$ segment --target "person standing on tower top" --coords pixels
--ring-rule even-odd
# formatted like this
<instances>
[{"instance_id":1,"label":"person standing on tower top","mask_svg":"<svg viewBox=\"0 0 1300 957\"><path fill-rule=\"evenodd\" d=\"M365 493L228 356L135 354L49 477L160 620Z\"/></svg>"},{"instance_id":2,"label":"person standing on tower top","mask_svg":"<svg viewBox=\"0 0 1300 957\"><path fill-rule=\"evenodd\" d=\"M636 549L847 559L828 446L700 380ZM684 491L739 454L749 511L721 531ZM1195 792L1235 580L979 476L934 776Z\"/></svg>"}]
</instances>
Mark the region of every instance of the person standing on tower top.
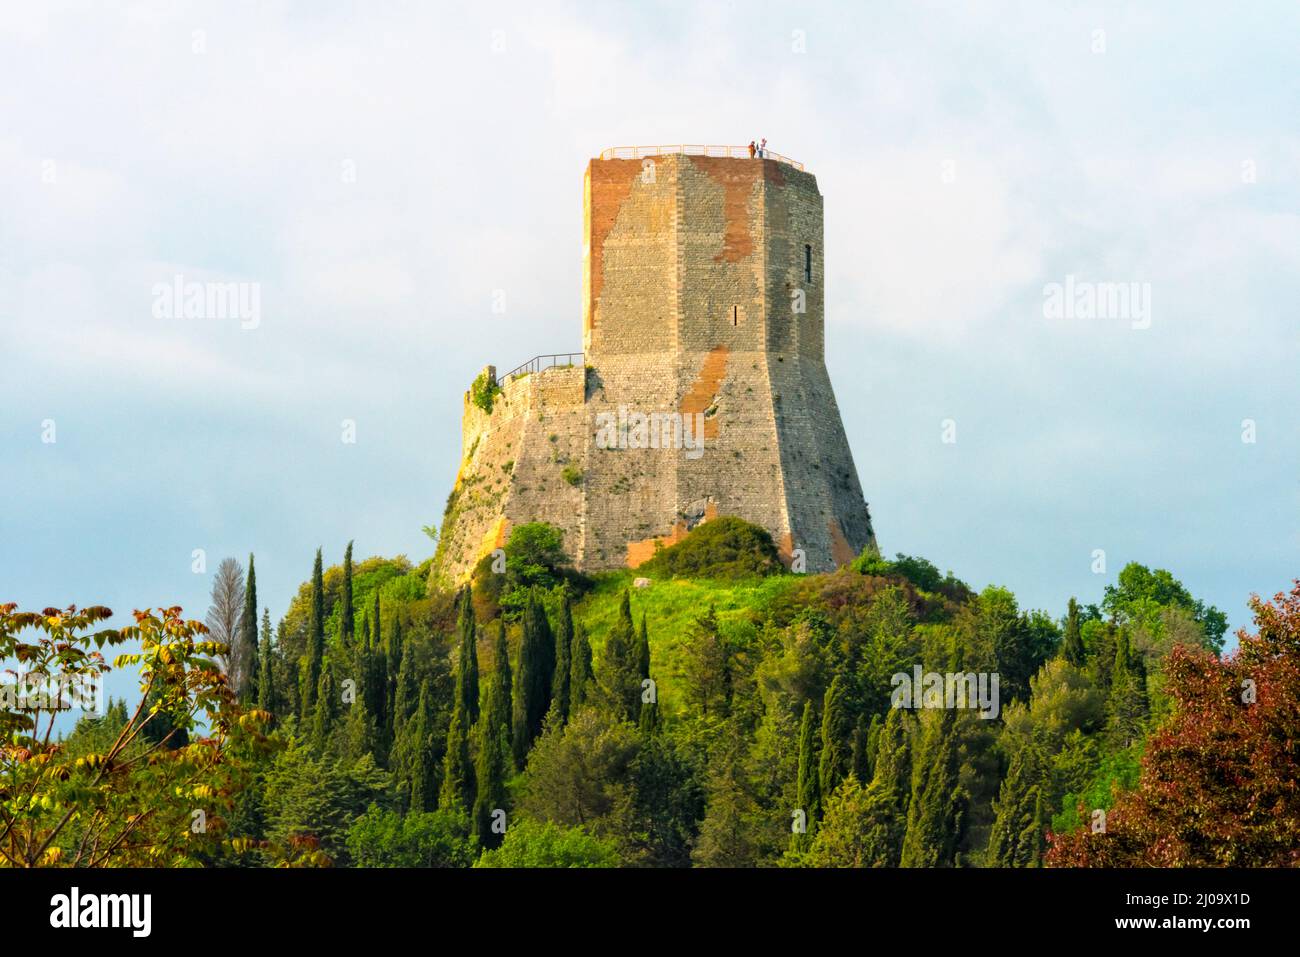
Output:
<instances>
[{"instance_id":1,"label":"person standing on tower top","mask_svg":"<svg viewBox=\"0 0 1300 957\"><path fill-rule=\"evenodd\" d=\"M756 153L756 147L755 143L752 139L748 145L749 153L751 159L755 157Z\"/></svg>"},{"instance_id":2,"label":"person standing on tower top","mask_svg":"<svg viewBox=\"0 0 1300 957\"><path fill-rule=\"evenodd\" d=\"M760 145L759 143L758 154L759 158L764 158L766 150L766 138L762 138Z\"/></svg>"}]
</instances>

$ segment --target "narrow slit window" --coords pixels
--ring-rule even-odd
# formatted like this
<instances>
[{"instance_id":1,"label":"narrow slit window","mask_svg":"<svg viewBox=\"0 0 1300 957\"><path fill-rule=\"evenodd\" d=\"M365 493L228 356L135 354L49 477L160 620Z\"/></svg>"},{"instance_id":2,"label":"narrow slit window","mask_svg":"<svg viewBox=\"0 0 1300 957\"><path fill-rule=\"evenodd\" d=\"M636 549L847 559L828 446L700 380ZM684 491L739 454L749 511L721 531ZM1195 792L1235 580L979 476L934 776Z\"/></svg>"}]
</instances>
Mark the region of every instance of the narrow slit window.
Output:
<instances>
[{"instance_id":1,"label":"narrow slit window","mask_svg":"<svg viewBox=\"0 0 1300 957\"><path fill-rule=\"evenodd\" d=\"M733 305L733 326L738 325L738 306Z\"/></svg>"},{"instance_id":2,"label":"narrow slit window","mask_svg":"<svg viewBox=\"0 0 1300 957\"><path fill-rule=\"evenodd\" d=\"M805 254L804 269L805 282L811 282L812 278L812 248L810 244L805 244L804 249Z\"/></svg>"}]
</instances>

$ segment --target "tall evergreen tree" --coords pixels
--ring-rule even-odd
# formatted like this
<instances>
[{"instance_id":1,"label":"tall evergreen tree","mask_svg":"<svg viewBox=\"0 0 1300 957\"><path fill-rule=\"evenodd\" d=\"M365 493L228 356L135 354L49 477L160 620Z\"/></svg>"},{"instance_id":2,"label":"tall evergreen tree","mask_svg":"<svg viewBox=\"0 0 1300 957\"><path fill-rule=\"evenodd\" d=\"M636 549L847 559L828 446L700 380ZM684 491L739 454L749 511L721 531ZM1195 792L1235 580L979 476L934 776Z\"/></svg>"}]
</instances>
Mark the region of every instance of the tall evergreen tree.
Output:
<instances>
[{"instance_id":1,"label":"tall evergreen tree","mask_svg":"<svg viewBox=\"0 0 1300 957\"><path fill-rule=\"evenodd\" d=\"M574 628L570 599L566 588L561 597L560 609L555 632L555 664L553 684L553 700L557 708L561 722L567 721L570 711L571 700L572 664L571 658Z\"/></svg>"},{"instance_id":2,"label":"tall evergreen tree","mask_svg":"<svg viewBox=\"0 0 1300 957\"><path fill-rule=\"evenodd\" d=\"M1149 712L1149 700L1146 687L1146 671L1140 654L1132 653L1127 627L1118 628L1115 656L1112 665L1109 695L1107 702L1107 719L1106 734L1112 746L1117 749L1127 748L1142 737Z\"/></svg>"},{"instance_id":3,"label":"tall evergreen tree","mask_svg":"<svg viewBox=\"0 0 1300 957\"><path fill-rule=\"evenodd\" d=\"M895 867L900 863L905 835L910 794L912 767L909 724L911 719L903 709L890 709L888 716L878 729L872 780L868 792L868 800L878 812L875 816L876 829L873 833L871 855L880 866Z\"/></svg>"},{"instance_id":4,"label":"tall evergreen tree","mask_svg":"<svg viewBox=\"0 0 1300 957\"><path fill-rule=\"evenodd\" d=\"M830 795L850 769L851 747L853 731L853 718L849 711L845 681L841 675L836 675L825 694L821 730L821 748L819 768L819 792L825 796Z\"/></svg>"},{"instance_id":5,"label":"tall evergreen tree","mask_svg":"<svg viewBox=\"0 0 1300 957\"><path fill-rule=\"evenodd\" d=\"M551 698L551 679L547 672L554 669L554 642L542 605L535 592L531 592L525 603L517 674L514 683L513 750L516 767L523 768L531 744L541 733Z\"/></svg>"},{"instance_id":6,"label":"tall evergreen tree","mask_svg":"<svg viewBox=\"0 0 1300 957\"><path fill-rule=\"evenodd\" d=\"M258 708L270 713L275 707L275 693L272 636L269 608L264 608L261 629L259 664L258 695Z\"/></svg>"},{"instance_id":7,"label":"tall evergreen tree","mask_svg":"<svg viewBox=\"0 0 1300 957\"><path fill-rule=\"evenodd\" d=\"M901 861L903 867L945 867L956 865L957 850L964 836L966 794L960 783L958 712L952 709L925 711L922 721L921 742L916 755L912 775L912 789Z\"/></svg>"},{"instance_id":8,"label":"tall evergreen tree","mask_svg":"<svg viewBox=\"0 0 1300 957\"><path fill-rule=\"evenodd\" d=\"M285 652L288 647L287 636L288 632L286 619L282 618L277 625L275 646L279 651L285 668L283 687L276 686L283 697L285 713L301 716L306 709L302 699L303 683L302 673L305 659L292 660L285 656Z\"/></svg>"},{"instance_id":9,"label":"tall evergreen tree","mask_svg":"<svg viewBox=\"0 0 1300 957\"><path fill-rule=\"evenodd\" d=\"M477 657L477 639L475 618L470 589L466 587L461 590L460 610L458 622L459 642L459 652L457 664L457 707L463 709L464 715L463 723L467 733L471 725L477 720L479 711L479 673Z\"/></svg>"},{"instance_id":10,"label":"tall evergreen tree","mask_svg":"<svg viewBox=\"0 0 1300 957\"><path fill-rule=\"evenodd\" d=\"M403 725L399 742L395 749L397 757L395 764L398 792L405 800L407 808L412 812L433 811L437 803L436 763L433 736L433 704L430 686L427 680L421 684L413 712Z\"/></svg>"},{"instance_id":11,"label":"tall evergreen tree","mask_svg":"<svg viewBox=\"0 0 1300 957\"><path fill-rule=\"evenodd\" d=\"M898 867L900 860L906 825L907 766L906 753L906 734L902 723L905 711L892 708L881 738L876 776L865 787L856 773L844 779L831 795L823 796L823 814L806 861L813 867Z\"/></svg>"},{"instance_id":12,"label":"tall evergreen tree","mask_svg":"<svg viewBox=\"0 0 1300 957\"><path fill-rule=\"evenodd\" d=\"M345 645L352 644L355 634L353 596L353 542L349 541L345 550L343 574L343 589L340 601L341 607L341 620L340 631Z\"/></svg>"},{"instance_id":13,"label":"tall evergreen tree","mask_svg":"<svg viewBox=\"0 0 1300 957\"><path fill-rule=\"evenodd\" d=\"M637 637L630 610L630 593L625 590L621 599L618 619L607 637L601 664L600 683L610 712L617 720L624 721L634 720L639 712L641 684Z\"/></svg>"},{"instance_id":14,"label":"tall evergreen tree","mask_svg":"<svg viewBox=\"0 0 1300 957\"><path fill-rule=\"evenodd\" d=\"M379 741L377 723L368 705L364 694L359 694L349 707L344 725L344 751L348 758L355 761L368 754L374 758L379 750Z\"/></svg>"},{"instance_id":15,"label":"tall evergreen tree","mask_svg":"<svg viewBox=\"0 0 1300 957\"><path fill-rule=\"evenodd\" d=\"M335 687L331 668L327 665L321 669L312 712L312 738L313 746L319 754L325 754L330 750L331 738L336 717Z\"/></svg>"},{"instance_id":16,"label":"tall evergreen tree","mask_svg":"<svg viewBox=\"0 0 1300 957\"><path fill-rule=\"evenodd\" d=\"M439 808L467 812L474 807L475 792L474 771L470 756L469 739L469 729L466 725L466 715L463 706L457 705L452 712L444 760L444 774L438 801Z\"/></svg>"},{"instance_id":17,"label":"tall evergreen tree","mask_svg":"<svg viewBox=\"0 0 1300 957\"><path fill-rule=\"evenodd\" d=\"M867 730L860 715L854 727L850 760L850 772L862 783L869 784L872 774Z\"/></svg>"},{"instance_id":18,"label":"tall evergreen tree","mask_svg":"<svg viewBox=\"0 0 1300 957\"><path fill-rule=\"evenodd\" d=\"M1099 631L1093 634L1092 643L1088 650L1088 673L1096 686L1109 696L1114 672L1114 665L1120 630L1112 620L1104 623Z\"/></svg>"},{"instance_id":19,"label":"tall evergreen tree","mask_svg":"<svg viewBox=\"0 0 1300 957\"><path fill-rule=\"evenodd\" d=\"M496 695L490 699L492 707L487 712L494 726L505 729L507 742L513 742L512 723L512 678L506 629L504 619L498 618L494 648L494 670L491 684L496 687Z\"/></svg>"},{"instance_id":20,"label":"tall evergreen tree","mask_svg":"<svg viewBox=\"0 0 1300 957\"><path fill-rule=\"evenodd\" d=\"M686 702L706 717L712 714L726 715L729 710L733 688L731 650L719 631L715 607L711 606L688 626L686 640L682 646L684 695Z\"/></svg>"},{"instance_id":21,"label":"tall evergreen tree","mask_svg":"<svg viewBox=\"0 0 1300 957\"><path fill-rule=\"evenodd\" d=\"M1061 656L1072 665L1076 667L1082 667L1085 663L1085 649L1082 641L1079 608L1075 598L1071 597L1069 601L1065 629L1060 651Z\"/></svg>"},{"instance_id":22,"label":"tall evergreen tree","mask_svg":"<svg viewBox=\"0 0 1300 957\"><path fill-rule=\"evenodd\" d=\"M636 664L639 678L643 680L650 678L651 657L647 625L647 615L643 612L639 630L636 648Z\"/></svg>"},{"instance_id":23,"label":"tall evergreen tree","mask_svg":"<svg viewBox=\"0 0 1300 957\"><path fill-rule=\"evenodd\" d=\"M475 772L476 795L473 807L473 832L482 846L491 849L500 845L503 835L493 830L495 815L505 809L507 766L510 750L508 742L509 728L508 720L503 724L500 719L508 713L501 698L502 690L500 683L495 680L488 684L483 712L478 725L478 745Z\"/></svg>"},{"instance_id":24,"label":"tall evergreen tree","mask_svg":"<svg viewBox=\"0 0 1300 957\"><path fill-rule=\"evenodd\" d=\"M584 626L579 623L574 625L574 634L571 647L571 674L569 686L569 695L570 715L574 714L581 708L589 703L590 690L593 686L592 655L589 641Z\"/></svg>"},{"instance_id":25,"label":"tall evergreen tree","mask_svg":"<svg viewBox=\"0 0 1300 957\"><path fill-rule=\"evenodd\" d=\"M800 726L799 741L797 789L799 805L805 816L805 834L795 834L793 843L796 850L802 850L808 846L815 831L815 825L820 813L819 771L816 748L817 728L812 702L808 700L805 704Z\"/></svg>"},{"instance_id":26,"label":"tall evergreen tree","mask_svg":"<svg viewBox=\"0 0 1300 957\"><path fill-rule=\"evenodd\" d=\"M993 866L1008 867L1034 867L1040 864L1045 845L1043 826L1044 791L1048 784L1049 764L1042 744L1032 735L1021 742L1012 755L1007 775L1003 781L994 807L995 819L991 830L988 851L988 863Z\"/></svg>"},{"instance_id":27,"label":"tall evergreen tree","mask_svg":"<svg viewBox=\"0 0 1300 957\"><path fill-rule=\"evenodd\" d=\"M322 560L321 551L318 547L314 562L311 585L306 655L302 686L303 718L309 717L315 703L321 676L324 651L324 594Z\"/></svg>"},{"instance_id":28,"label":"tall evergreen tree","mask_svg":"<svg viewBox=\"0 0 1300 957\"><path fill-rule=\"evenodd\" d=\"M397 691L401 668L404 660L401 618L400 614L394 614L392 628L389 633L386 660L387 673L385 685L386 689L386 721L390 734L390 740L396 741L396 705Z\"/></svg>"},{"instance_id":29,"label":"tall evergreen tree","mask_svg":"<svg viewBox=\"0 0 1300 957\"><path fill-rule=\"evenodd\" d=\"M404 655L396 684L392 717L392 734L394 742L401 738L405 724L416 710L420 688L415 675L414 657L410 655Z\"/></svg>"},{"instance_id":30,"label":"tall evergreen tree","mask_svg":"<svg viewBox=\"0 0 1300 957\"><path fill-rule=\"evenodd\" d=\"M640 723L644 731L653 731L657 720L657 701L646 701L648 687L646 682L650 680L651 656L648 634L646 614L643 612L636 644L636 662L638 682Z\"/></svg>"},{"instance_id":31,"label":"tall evergreen tree","mask_svg":"<svg viewBox=\"0 0 1300 957\"><path fill-rule=\"evenodd\" d=\"M656 697L652 700L642 700L638 721L638 726L644 734L652 734L657 730L660 721L656 690ZM647 694L643 691L643 698Z\"/></svg>"},{"instance_id":32,"label":"tall evergreen tree","mask_svg":"<svg viewBox=\"0 0 1300 957\"><path fill-rule=\"evenodd\" d=\"M649 734L655 731L659 722L659 713L657 696L658 690L651 677L651 654L645 613L643 613L638 639L637 654L637 663L641 680L640 684L641 688L639 719L639 726L644 733Z\"/></svg>"},{"instance_id":33,"label":"tall evergreen tree","mask_svg":"<svg viewBox=\"0 0 1300 957\"><path fill-rule=\"evenodd\" d=\"M235 688L241 702L247 705L257 700L257 686L259 665L258 644L257 595L253 553L250 553L244 593L244 603L240 619L237 637L237 646L233 651L233 657L236 664L235 675L237 683Z\"/></svg>"},{"instance_id":34,"label":"tall evergreen tree","mask_svg":"<svg viewBox=\"0 0 1300 957\"><path fill-rule=\"evenodd\" d=\"M387 748L386 734L381 731L388 727L388 716L387 662L382 638L380 597L379 590L375 588L368 640L370 655L369 667L365 675L368 708L381 732L379 735L379 748L376 756L382 758Z\"/></svg>"}]
</instances>

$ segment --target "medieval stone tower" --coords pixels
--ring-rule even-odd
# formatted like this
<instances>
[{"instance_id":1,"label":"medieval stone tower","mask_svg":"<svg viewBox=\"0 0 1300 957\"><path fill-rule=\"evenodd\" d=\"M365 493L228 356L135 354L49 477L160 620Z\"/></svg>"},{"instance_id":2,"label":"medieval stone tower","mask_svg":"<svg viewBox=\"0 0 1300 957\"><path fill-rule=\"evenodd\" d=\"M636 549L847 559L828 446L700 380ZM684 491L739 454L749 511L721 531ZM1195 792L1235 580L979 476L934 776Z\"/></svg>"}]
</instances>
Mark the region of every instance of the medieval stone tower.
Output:
<instances>
[{"instance_id":1,"label":"medieval stone tower","mask_svg":"<svg viewBox=\"0 0 1300 957\"><path fill-rule=\"evenodd\" d=\"M542 357L499 379L489 365L465 399L461 467L448 502L433 574L453 580L463 578L482 555L503 544L512 525L543 520L561 528L567 552L582 570L634 567L700 523L719 515L736 515L769 530L788 564L802 552L808 571L833 570L876 541L824 361L823 209L815 177L783 158L752 159L737 150L683 148L621 149L589 162L584 182L583 355Z\"/></svg>"}]
</instances>

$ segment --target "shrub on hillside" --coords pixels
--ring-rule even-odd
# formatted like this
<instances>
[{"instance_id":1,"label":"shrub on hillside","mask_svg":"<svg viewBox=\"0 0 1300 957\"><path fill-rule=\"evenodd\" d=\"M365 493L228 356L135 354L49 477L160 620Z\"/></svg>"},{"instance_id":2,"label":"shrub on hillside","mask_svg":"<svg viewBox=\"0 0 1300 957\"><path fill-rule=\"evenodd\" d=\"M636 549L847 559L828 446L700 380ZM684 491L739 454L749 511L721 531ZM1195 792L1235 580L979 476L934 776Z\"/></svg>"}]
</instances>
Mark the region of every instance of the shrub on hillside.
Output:
<instances>
[{"instance_id":1,"label":"shrub on hillside","mask_svg":"<svg viewBox=\"0 0 1300 957\"><path fill-rule=\"evenodd\" d=\"M784 569L770 533L735 516L723 516L700 525L679 542L659 550L651 559L639 566L639 570L648 574L669 577L683 577L729 579L777 574Z\"/></svg>"},{"instance_id":2,"label":"shrub on hillside","mask_svg":"<svg viewBox=\"0 0 1300 957\"><path fill-rule=\"evenodd\" d=\"M517 618L532 588L551 590L562 584L567 584L573 594L580 595L589 587L589 579L574 569L570 558L563 548L563 531L545 522L517 524L512 530L503 550L504 556L488 553L479 560L472 575L472 583L476 614L480 621L490 620L503 610L511 618Z\"/></svg>"},{"instance_id":3,"label":"shrub on hillside","mask_svg":"<svg viewBox=\"0 0 1300 957\"><path fill-rule=\"evenodd\" d=\"M933 594L941 594L956 601L963 601L972 596L970 589L950 572L943 577L935 565L922 557L898 553L893 561L884 558L876 552L868 549L863 551L850 565L853 571L870 576L890 578L900 578L910 583L919 590Z\"/></svg>"}]
</instances>

